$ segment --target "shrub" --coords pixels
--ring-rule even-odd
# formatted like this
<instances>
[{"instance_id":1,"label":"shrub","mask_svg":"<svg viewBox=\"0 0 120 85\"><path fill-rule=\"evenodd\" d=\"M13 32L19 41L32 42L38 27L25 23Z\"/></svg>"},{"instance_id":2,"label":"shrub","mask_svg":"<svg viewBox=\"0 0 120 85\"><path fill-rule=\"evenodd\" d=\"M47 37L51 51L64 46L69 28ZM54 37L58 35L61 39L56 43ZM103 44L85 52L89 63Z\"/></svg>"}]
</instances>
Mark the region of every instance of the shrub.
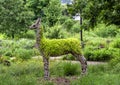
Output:
<instances>
[{"instance_id":1,"label":"shrub","mask_svg":"<svg viewBox=\"0 0 120 85\"><path fill-rule=\"evenodd\" d=\"M65 38L64 31L62 30L62 26L58 25L55 25L55 26L48 29L48 32L46 32L46 37L51 38L57 38L55 39Z\"/></svg>"},{"instance_id":2,"label":"shrub","mask_svg":"<svg viewBox=\"0 0 120 85\"><path fill-rule=\"evenodd\" d=\"M62 24L64 24L65 21L71 18L67 17L68 16L61 16L59 19L59 23Z\"/></svg>"},{"instance_id":3,"label":"shrub","mask_svg":"<svg viewBox=\"0 0 120 85\"><path fill-rule=\"evenodd\" d=\"M115 57L118 52L116 49L110 48L94 49L90 48L85 48L84 52L84 56L88 59L87 60L102 61L106 61L110 60L114 57Z\"/></svg>"},{"instance_id":4,"label":"shrub","mask_svg":"<svg viewBox=\"0 0 120 85\"><path fill-rule=\"evenodd\" d=\"M15 57L19 58L23 60L27 60L31 58L32 57L34 53L33 50L28 50L21 48L17 49L16 49L14 53Z\"/></svg>"},{"instance_id":5,"label":"shrub","mask_svg":"<svg viewBox=\"0 0 120 85\"><path fill-rule=\"evenodd\" d=\"M74 32L79 33L80 31L80 25L78 21L77 23L72 26L71 31Z\"/></svg>"},{"instance_id":6,"label":"shrub","mask_svg":"<svg viewBox=\"0 0 120 85\"><path fill-rule=\"evenodd\" d=\"M66 30L69 31L73 28L72 27L75 23L76 22L72 19L69 19L65 20L65 21L63 25Z\"/></svg>"},{"instance_id":7,"label":"shrub","mask_svg":"<svg viewBox=\"0 0 120 85\"><path fill-rule=\"evenodd\" d=\"M33 48L35 42L33 40L25 39L21 39L19 40L15 41L17 40L2 40L0 43L0 47L1 45L0 50L0 55L3 56L7 56L12 57L16 56L16 55L15 51L19 49L23 49L25 50L25 49L30 51L33 53L31 54L37 55L39 54L38 50L34 49ZM22 50L18 50L20 51ZM17 53L18 55L18 52ZM23 51L23 53L24 53L24 52ZM32 56L33 56L34 55L32 55Z\"/></svg>"},{"instance_id":8,"label":"shrub","mask_svg":"<svg viewBox=\"0 0 120 85\"><path fill-rule=\"evenodd\" d=\"M120 48L120 39L115 39L111 44L112 47L115 48Z\"/></svg>"},{"instance_id":9,"label":"shrub","mask_svg":"<svg viewBox=\"0 0 120 85\"><path fill-rule=\"evenodd\" d=\"M24 38L31 39L35 39L35 35L36 36L34 31L32 30L28 30L27 32L21 35L16 36L19 38Z\"/></svg>"},{"instance_id":10,"label":"shrub","mask_svg":"<svg viewBox=\"0 0 120 85\"><path fill-rule=\"evenodd\" d=\"M14 43L17 44L18 49L19 48L32 49L35 43L35 41L27 39L22 38L22 39L19 40Z\"/></svg>"},{"instance_id":11,"label":"shrub","mask_svg":"<svg viewBox=\"0 0 120 85\"><path fill-rule=\"evenodd\" d=\"M96 27L98 27L95 31L96 34L101 37L115 37L117 35L118 31L117 26L113 25L111 25L107 26L103 24L100 24Z\"/></svg>"}]
</instances>

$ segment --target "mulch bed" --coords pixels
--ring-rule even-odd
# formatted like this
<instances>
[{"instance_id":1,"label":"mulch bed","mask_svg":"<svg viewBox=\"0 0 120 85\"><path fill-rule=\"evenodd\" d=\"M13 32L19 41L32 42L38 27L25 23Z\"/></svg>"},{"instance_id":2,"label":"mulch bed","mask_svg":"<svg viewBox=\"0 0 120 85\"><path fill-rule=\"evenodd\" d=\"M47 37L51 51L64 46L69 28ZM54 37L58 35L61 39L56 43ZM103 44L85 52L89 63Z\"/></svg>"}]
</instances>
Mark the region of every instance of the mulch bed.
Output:
<instances>
[{"instance_id":1,"label":"mulch bed","mask_svg":"<svg viewBox=\"0 0 120 85\"><path fill-rule=\"evenodd\" d=\"M57 85L70 85L70 82L77 79L77 77L73 77L67 78L63 77L60 77L56 78L52 78L51 81L55 83Z\"/></svg>"}]
</instances>

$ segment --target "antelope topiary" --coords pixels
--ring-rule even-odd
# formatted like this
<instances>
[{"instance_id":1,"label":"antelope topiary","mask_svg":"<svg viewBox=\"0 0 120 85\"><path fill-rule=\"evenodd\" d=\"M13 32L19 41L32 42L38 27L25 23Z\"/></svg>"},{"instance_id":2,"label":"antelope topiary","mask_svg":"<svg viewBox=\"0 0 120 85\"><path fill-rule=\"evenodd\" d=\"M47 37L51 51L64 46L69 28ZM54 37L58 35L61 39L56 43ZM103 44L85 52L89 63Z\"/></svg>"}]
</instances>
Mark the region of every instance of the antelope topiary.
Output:
<instances>
[{"instance_id":1,"label":"antelope topiary","mask_svg":"<svg viewBox=\"0 0 120 85\"><path fill-rule=\"evenodd\" d=\"M46 39L43 35L43 30L40 26L41 24L41 20L39 17L36 22L32 25L31 24L30 29L35 29L36 31L36 46L40 52L40 54L41 54L43 58L44 68L44 76L45 80L48 80L50 75L49 72L49 57L56 56L58 56L68 54L70 53L71 54L77 58L77 60L79 60L81 64L82 72L80 73L85 74L87 70L87 63L86 59L82 55L81 51L80 42L79 40L74 38L62 39Z\"/></svg>"}]
</instances>

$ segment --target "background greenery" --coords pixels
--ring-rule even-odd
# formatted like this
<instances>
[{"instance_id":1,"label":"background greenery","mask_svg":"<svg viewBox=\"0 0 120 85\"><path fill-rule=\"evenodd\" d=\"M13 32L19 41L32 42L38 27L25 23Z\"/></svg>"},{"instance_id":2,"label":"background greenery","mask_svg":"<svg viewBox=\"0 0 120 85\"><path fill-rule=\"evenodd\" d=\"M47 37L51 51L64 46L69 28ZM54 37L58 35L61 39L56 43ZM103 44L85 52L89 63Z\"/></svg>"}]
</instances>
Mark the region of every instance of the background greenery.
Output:
<instances>
[{"instance_id":1,"label":"background greenery","mask_svg":"<svg viewBox=\"0 0 120 85\"><path fill-rule=\"evenodd\" d=\"M7 84L16 85L36 85L41 83L44 85L53 85L53 82L43 82L43 65L41 60L35 61L33 58L36 56L40 55L39 51L34 48L35 42L35 34L34 30L29 30L29 26L39 17L41 18L42 22L41 24L44 30L44 36L51 39L56 38L54 39L69 38L76 38L80 41L80 30L83 29L83 41L85 46L82 50L84 55L88 61L102 61L107 62L108 65L89 66L88 72L89 71L88 75L83 78L79 78L79 79L72 82L71 81L71 85L81 84L82 85L98 85L102 83L104 85L110 84L115 85L119 85L120 71L119 67L120 65L120 9L120 0L96 0L73 0L72 4L61 4L61 0L0 0L0 75L0 85L9 85ZM54 77L66 77L70 78L70 76L74 76L78 77L80 72L79 64L68 63L64 62L54 62L56 63L51 62L50 66L51 76ZM80 14L83 19L83 24L79 26L80 22L73 19L76 14ZM75 57L69 54L69 55L62 56L64 60L74 60L76 61ZM7 67L2 64L6 60L11 61L11 66Z\"/></svg>"}]
</instances>

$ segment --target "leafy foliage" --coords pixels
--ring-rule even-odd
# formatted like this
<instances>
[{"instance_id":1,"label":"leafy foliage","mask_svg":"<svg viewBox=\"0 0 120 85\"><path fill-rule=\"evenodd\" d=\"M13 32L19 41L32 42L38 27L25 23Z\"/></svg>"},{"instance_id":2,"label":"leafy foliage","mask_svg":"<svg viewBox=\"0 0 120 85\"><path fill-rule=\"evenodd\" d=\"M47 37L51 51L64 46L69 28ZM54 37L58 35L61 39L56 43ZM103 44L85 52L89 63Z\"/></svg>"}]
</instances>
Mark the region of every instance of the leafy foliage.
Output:
<instances>
[{"instance_id":1,"label":"leafy foliage","mask_svg":"<svg viewBox=\"0 0 120 85\"><path fill-rule=\"evenodd\" d=\"M27 6L34 12L35 16L34 17L35 19L39 17L42 18L42 23L43 21L46 25L51 26L55 25L58 20L59 22L59 18L62 14L62 9L61 5L60 0L27 0Z\"/></svg>"},{"instance_id":2,"label":"leafy foliage","mask_svg":"<svg viewBox=\"0 0 120 85\"><path fill-rule=\"evenodd\" d=\"M115 37L117 35L118 31L117 27L118 29L118 27L114 25L105 26L104 24L99 25L101 24L99 24L96 29L97 30L95 30L97 35L101 37Z\"/></svg>"},{"instance_id":3,"label":"leafy foliage","mask_svg":"<svg viewBox=\"0 0 120 85\"><path fill-rule=\"evenodd\" d=\"M31 57L39 54L39 51L35 49L33 49L34 43L34 41L26 39L21 39L17 41L13 40L15 41L9 40L2 40L0 44L1 48L0 49L0 56L2 57L6 56L11 57L15 57L20 58L24 60L30 59Z\"/></svg>"},{"instance_id":4,"label":"leafy foliage","mask_svg":"<svg viewBox=\"0 0 120 85\"><path fill-rule=\"evenodd\" d=\"M81 51L80 42L78 39L73 38L70 38L66 39L51 39L53 40L47 39L42 39L41 46L41 48L40 48L45 55L48 56L50 55L53 56L51 55L56 56L63 55L64 54L72 51L73 52L77 54L81 55Z\"/></svg>"},{"instance_id":5,"label":"leafy foliage","mask_svg":"<svg viewBox=\"0 0 120 85\"><path fill-rule=\"evenodd\" d=\"M85 0L87 1L81 0L73 0L73 4L72 5L68 5L68 13L72 15L76 15L74 14L79 13L81 14L85 21L86 19L88 24L85 24L92 28L97 25L97 23L101 22L102 21L107 24L112 24L119 25L120 20L119 18L120 14L118 9L120 8L120 4L119 6L120 1L118 0L114 1L116 0L111 1L107 0L107 1L105 0L101 0L103 1L99 0L95 1L97 0Z\"/></svg>"},{"instance_id":6,"label":"leafy foliage","mask_svg":"<svg viewBox=\"0 0 120 85\"><path fill-rule=\"evenodd\" d=\"M1 30L0 32L3 33L4 33L8 36L13 38L16 36L14 35L19 35L26 32L27 29L26 29L28 25L30 22L30 20L33 15L33 13L27 9L25 5L23 0L16 0L18 1L10 0L5 1L7 0L1 0L0 3L0 12L1 10L0 15L0 23L1 21L0 26L0 30Z\"/></svg>"},{"instance_id":7,"label":"leafy foliage","mask_svg":"<svg viewBox=\"0 0 120 85\"><path fill-rule=\"evenodd\" d=\"M63 30L61 25L54 25L53 27L49 28L48 29L46 33L45 33L47 38L53 39L54 37L56 39L65 38L64 30Z\"/></svg>"}]
</instances>

